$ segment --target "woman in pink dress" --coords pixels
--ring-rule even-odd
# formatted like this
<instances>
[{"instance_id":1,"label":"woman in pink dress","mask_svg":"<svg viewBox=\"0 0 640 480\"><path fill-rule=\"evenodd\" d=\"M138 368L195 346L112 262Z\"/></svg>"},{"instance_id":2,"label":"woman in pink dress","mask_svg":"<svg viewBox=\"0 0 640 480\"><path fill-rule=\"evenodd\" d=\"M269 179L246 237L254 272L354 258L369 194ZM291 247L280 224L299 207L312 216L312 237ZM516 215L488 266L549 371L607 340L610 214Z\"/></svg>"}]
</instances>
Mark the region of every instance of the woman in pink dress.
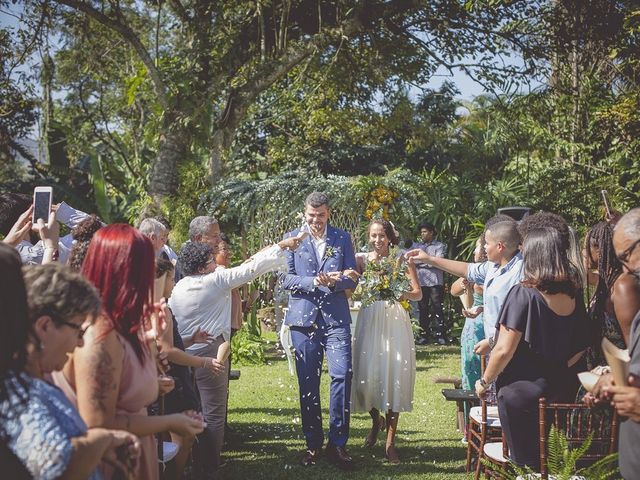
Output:
<instances>
[{"instance_id":1,"label":"woman in pink dress","mask_svg":"<svg viewBox=\"0 0 640 480\"><path fill-rule=\"evenodd\" d=\"M135 434L140 438L142 446L140 469L136 478L153 480L159 478L157 451L153 435L167 430L183 436L193 436L203 430L202 418L193 412L159 416L147 416L146 407L158 397L158 373L154 356L145 338L145 332L152 331L151 320L157 310L152 303L155 261L153 248L150 240L130 225L114 224L99 230L92 240L81 271L96 287L101 295L103 310L98 320L86 330L84 345L76 349L61 373L54 377L56 383L76 405L87 426L123 429Z\"/></svg>"}]
</instances>

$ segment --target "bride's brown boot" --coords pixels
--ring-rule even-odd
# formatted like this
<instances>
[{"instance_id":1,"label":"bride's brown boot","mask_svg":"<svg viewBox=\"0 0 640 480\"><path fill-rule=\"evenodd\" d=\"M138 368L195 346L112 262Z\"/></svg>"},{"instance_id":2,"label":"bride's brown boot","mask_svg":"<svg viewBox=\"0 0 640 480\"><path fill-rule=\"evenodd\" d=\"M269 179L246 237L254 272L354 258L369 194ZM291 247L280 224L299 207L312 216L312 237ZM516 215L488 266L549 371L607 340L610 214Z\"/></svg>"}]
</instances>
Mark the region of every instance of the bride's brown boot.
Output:
<instances>
[{"instance_id":1,"label":"bride's brown boot","mask_svg":"<svg viewBox=\"0 0 640 480\"><path fill-rule=\"evenodd\" d=\"M389 411L387 414L386 424L387 422L387 435L385 451L385 456L387 460L391 464L400 464L400 459L396 449L394 445L395 437L399 417L399 413Z\"/></svg>"},{"instance_id":2,"label":"bride's brown boot","mask_svg":"<svg viewBox=\"0 0 640 480\"><path fill-rule=\"evenodd\" d=\"M377 436L380 430L384 430L386 425L385 418L381 415L377 409L373 409L369 412L372 418L372 426L370 431L365 440L364 445L366 447L372 447L376 444L377 440Z\"/></svg>"}]
</instances>

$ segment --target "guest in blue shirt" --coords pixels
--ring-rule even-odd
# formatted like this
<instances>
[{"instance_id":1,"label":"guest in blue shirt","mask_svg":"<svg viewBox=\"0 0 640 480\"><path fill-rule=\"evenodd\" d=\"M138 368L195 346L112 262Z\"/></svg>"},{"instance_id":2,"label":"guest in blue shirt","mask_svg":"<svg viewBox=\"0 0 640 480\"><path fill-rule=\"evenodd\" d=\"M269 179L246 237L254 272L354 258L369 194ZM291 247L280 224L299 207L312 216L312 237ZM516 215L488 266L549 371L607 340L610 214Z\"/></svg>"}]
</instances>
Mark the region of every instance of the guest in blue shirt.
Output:
<instances>
[{"instance_id":1,"label":"guest in blue shirt","mask_svg":"<svg viewBox=\"0 0 640 480\"><path fill-rule=\"evenodd\" d=\"M415 262L422 293L422 300L418 301L419 320L423 335L415 342L420 345L428 343L429 336L433 335L435 342L441 345L446 345L444 314L442 304L444 290L443 271L435 266L425 262ZM422 223L418 228L420 233L421 241L412 243L411 249L420 249L428 255L440 258L444 257L446 248L445 244L435 239L437 233L434 225L430 223Z\"/></svg>"},{"instance_id":2,"label":"guest in blue shirt","mask_svg":"<svg viewBox=\"0 0 640 480\"><path fill-rule=\"evenodd\" d=\"M432 256L417 248L405 254L417 261L428 263L454 275L465 278L471 282L482 285L484 289L484 316L485 336L490 339L494 336L499 313L505 298L511 287L521 281L523 263L519 248L521 241L516 222L511 220L499 222L489 226L485 232L485 242L484 246L488 260L481 263L469 263Z\"/></svg>"}]
</instances>

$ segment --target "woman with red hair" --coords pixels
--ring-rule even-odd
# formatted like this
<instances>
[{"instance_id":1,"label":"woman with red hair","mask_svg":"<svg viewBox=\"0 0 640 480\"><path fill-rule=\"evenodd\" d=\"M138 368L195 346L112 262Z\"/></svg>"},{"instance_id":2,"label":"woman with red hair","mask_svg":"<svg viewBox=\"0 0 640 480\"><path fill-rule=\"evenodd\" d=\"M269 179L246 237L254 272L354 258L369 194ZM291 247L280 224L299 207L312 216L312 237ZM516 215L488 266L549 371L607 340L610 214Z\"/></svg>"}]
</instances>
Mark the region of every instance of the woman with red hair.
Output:
<instances>
[{"instance_id":1,"label":"woman with red hair","mask_svg":"<svg viewBox=\"0 0 640 480\"><path fill-rule=\"evenodd\" d=\"M158 397L158 375L155 358L145 340L145 333L154 331L151 324L159 309L152 303L154 278L155 258L151 241L137 230L127 224L113 224L99 230L92 239L81 271L100 293L103 309L99 319L86 331L84 346L77 348L61 374L56 375L55 381L77 405L79 412L89 427L122 428L139 436L142 446L140 469L136 478L155 479L159 477L157 455L153 434L164 431L170 431L186 437L195 435L203 430L202 419L193 412L159 416L147 416L146 407Z\"/></svg>"}]
</instances>

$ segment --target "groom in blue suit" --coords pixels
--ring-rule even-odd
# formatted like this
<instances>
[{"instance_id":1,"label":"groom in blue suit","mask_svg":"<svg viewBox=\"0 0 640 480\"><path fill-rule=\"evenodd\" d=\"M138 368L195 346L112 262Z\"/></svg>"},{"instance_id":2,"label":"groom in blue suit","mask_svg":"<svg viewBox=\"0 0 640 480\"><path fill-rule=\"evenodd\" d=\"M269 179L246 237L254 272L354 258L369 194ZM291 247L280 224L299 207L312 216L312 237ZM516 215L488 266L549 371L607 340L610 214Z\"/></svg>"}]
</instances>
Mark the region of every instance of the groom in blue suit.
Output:
<instances>
[{"instance_id":1,"label":"groom in blue suit","mask_svg":"<svg viewBox=\"0 0 640 480\"><path fill-rule=\"evenodd\" d=\"M324 354L326 354L329 374L331 378L329 410L330 414L328 440L326 451L329 461L344 469L352 468L352 460L345 449L349 433L349 417L352 370L350 311L345 290L354 289L357 283L357 274L342 274L347 270L355 271L356 265L352 242L349 234L328 224L330 213L328 197L324 193L313 192L305 200L305 229L310 233L296 251L287 251L288 273L283 276L283 287L291 292L285 323L290 327L292 343L295 349L295 355L300 397L302 424L307 446L307 450L302 460L303 466L316 464L324 442L319 389ZM302 232L298 229L286 234L285 238L298 235Z\"/></svg>"}]
</instances>

